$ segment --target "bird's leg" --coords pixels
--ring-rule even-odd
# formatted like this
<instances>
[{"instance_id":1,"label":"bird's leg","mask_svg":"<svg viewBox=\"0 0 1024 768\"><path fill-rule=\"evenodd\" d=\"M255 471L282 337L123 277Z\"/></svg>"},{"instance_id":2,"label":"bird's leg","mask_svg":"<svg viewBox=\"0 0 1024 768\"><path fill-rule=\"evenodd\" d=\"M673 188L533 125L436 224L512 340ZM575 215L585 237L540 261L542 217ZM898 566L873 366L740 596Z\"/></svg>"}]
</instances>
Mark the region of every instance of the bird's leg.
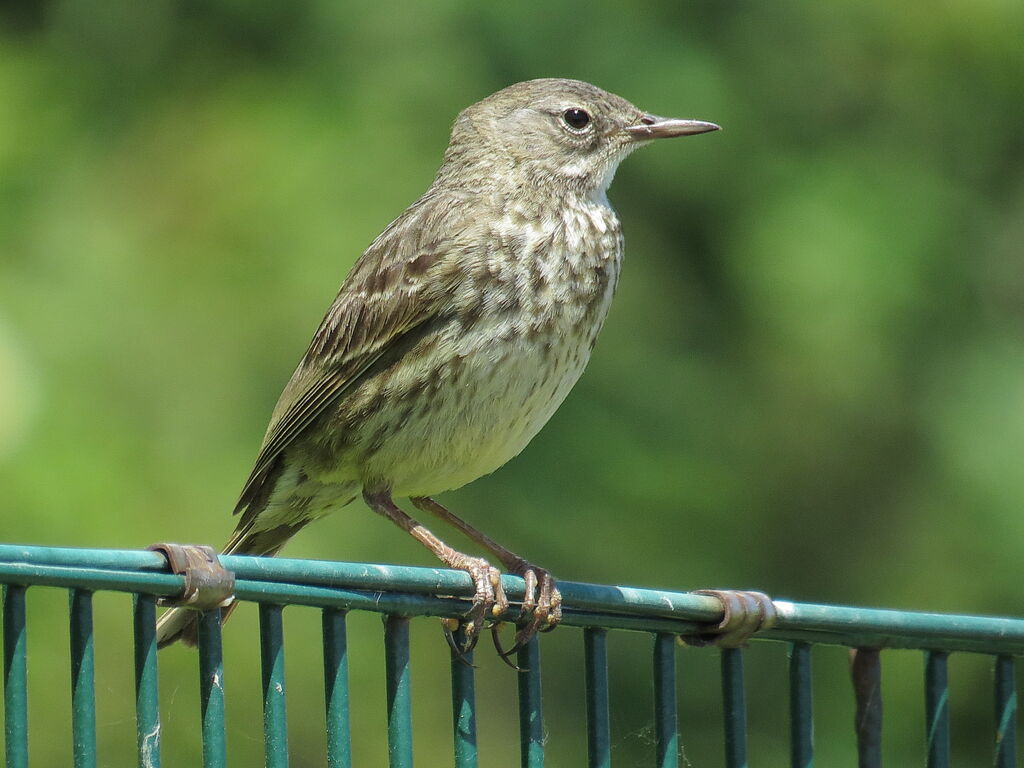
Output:
<instances>
[{"instance_id":1,"label":"bird's leg","mask_svg":"<svg viewBox=\"0 0 1024 768\"><path fill-rule=\"evenodd\" d=\"M522 608L523 614L529 617L528 621L518 630L513 647L506 652L499 646L499 652L504 658L519 650L538 632L553 629L561 619L561 595L549 571L534 565L504 547L451 512L442 505L428 497L415 497L410 499L417 508L430 513L447 523L490 552L504 565L507 572L521 576L526 583Z\"/></svg>"},{"instance_id":2,"label":"bird's leg","mask_svg":"<svg viewBox=\"0 0 1024 768\"><path fill-rule=\"evenodd\" d=\"M466 640L465 645L461 650L456 647L450 628L446 625L446 635L451 646L460 654L472 649L475 645L486 618L504 613L508 607L508 601L500 581L501 573L484 559L466 555L452 548L402 510L394 503L389 491L364 492L364 499L370 508L393 522L425 546L443 563L449 568L467 571L473 580L475 592L472 605L465 618L463 629Z\"/></svg>"}]
</instances>

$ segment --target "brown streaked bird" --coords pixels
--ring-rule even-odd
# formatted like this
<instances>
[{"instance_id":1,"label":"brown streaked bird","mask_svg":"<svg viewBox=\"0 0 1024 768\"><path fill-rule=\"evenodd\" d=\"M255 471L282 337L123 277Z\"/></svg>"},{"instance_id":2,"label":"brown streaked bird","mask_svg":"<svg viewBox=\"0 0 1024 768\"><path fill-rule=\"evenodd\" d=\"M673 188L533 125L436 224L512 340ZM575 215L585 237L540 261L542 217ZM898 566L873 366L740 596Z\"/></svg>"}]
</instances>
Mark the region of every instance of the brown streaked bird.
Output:
<instances>
[{"instance_id":1,"label":"brown streaked bird","mask_svg":"<svg viewBox=\"0 0 1024 768\"><path fill-rule=\"evenodd\" d=\"M562 600L551 576L475 529L430 498L493 472L522 451L553 414L584 370L608 311L617 284L623 251L620 224L605 195L619 163L633 150L654 140L718 130L714 123L658 117L592 85L569 79L541 79L514 84L465 109L456 119L444 159L430 188L375 239L351 270L275 407L260 452L235 508L240 520L223 553L273 556L305 525L359 498L421 542L447 567L469 572L476 592L463 624L468 644L508 607L497 570L487 560L455 551L396 505L395 497L408 497L416 507L461 531L526 582L521 624L513 650L559 620ZM194 644L198 613L175 607L160 618L157 636L162 647L179 639Z\"/></svg>"}]
</instances>

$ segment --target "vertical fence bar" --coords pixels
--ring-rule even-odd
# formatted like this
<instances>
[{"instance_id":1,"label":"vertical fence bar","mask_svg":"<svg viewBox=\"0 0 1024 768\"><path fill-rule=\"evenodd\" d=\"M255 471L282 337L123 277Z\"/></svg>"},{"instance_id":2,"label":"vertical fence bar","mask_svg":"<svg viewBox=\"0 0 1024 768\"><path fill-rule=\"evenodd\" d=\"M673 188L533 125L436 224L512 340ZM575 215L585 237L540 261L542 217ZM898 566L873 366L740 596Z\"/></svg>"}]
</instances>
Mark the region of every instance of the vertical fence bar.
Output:
<instances>
[{"instance_id":1,"label":"vertical fence bar","mask_svg":"<svg viewBox=\"0 0 1024 768\"><path fill-rule=\"evenodd\" d=\"M607 658L607 630L600 628L587 628L584 633L586 696L588 739L588 768L611 768L610 730L610 703Z\"/></svg>"},{"instance_id":2,"label":"vertical fence bar","mask_svg":"<svg viewBox=\"0 0 1024 768\"><path fill-rule=\"evenodd\" d=\"M675 655L676 637L670 634L661 633L654 635L653 664L654 690L656 768L678 768L678 721L676 691L676 659Z\"/></svg>"},{"instance_id":3,"label":"vertical fence bar","mask_svg":"<svg viewBox=\"0 0 1024 768\"><path fill-rule=\"evenodd\" d=\"M995 710L995 754L994 765L998 768L1016 768L1016 733L1017 699L1015 677L1015 661L1013 656L996 656L994 676Z\"/></svg>"},{"instance_id":4,"label":"vertical fence bar","mask_svg":"<svg viewBox=\"0 0 1024 768\"><path fill-rule=\"evenodd\" d=\"M72 686L72 737L75 768L96 768L95 697L94 689L95 679L93 633L92 593L86 590L72 589L69 594L70 612L70 642Z\"/></svg>"},{"instance_id":5,"label":"vertical fence bar","mask_svg":"<svg viewBox=\"0 0 1024 768\"><path fill-rule=\"evenodd\" d=\"M476 719L475 684L473 662L473 653L471 649L460 655L452 648L450 661L453 716L453 728L455 768L477 768L478 762ZM456 647L465 648L466 638L461 626L454 634Z\"/></svg>"},{"instance_id":6,"label":"vertical fence bar","mask_svg":"<svg viewBox=\"0 0 1024 768\"><path fill-rule=\"evenodd\" d=\"M940 651L926 651L925 656L925 692L927 748L927 768L950 768L950 731L948 697L948 653Z\"/></svg>"},{"instance_id":7,"label":"vertical fence bar","mask_svg":"<svg viewBox=\"0 0 1024 768\"><path fill-rule=\"evenodd\" d=\"M409 621L408 617L386 616L385 621L384 637L385 643L386 683L388 715L388 747L390 768L412 768L413 760L409 658Z\"/></svg>"},{"instance_id":8,"label":"vertical fence bar","mask_svg":"<svg viewBox=\"0 0 1024 768\"><path fill-rule=\"evenodd\" d=\"M226 752L223 660L221 630L221 609L201 612L198 623L198 639L203 755L203 768L226 768Z\"/></svg>"},{"instance_id":9,"label":"vertical fence bar","mask_svg":"<svg viewBox=\"0 0 1024 768\"><path fill-rule=\"evenodd\" d=\"M543 768L545 760L544 751L544 730L541 694L541 662L538 637L534 636L517 654L517 664L521 670L518 674L519 716L521 748L521 768Z\"/></svg>"},{"instance_id":10,"label":"vertical fence bar","mask_svg":"<svg viewBox=\"0 0 1024 768\"><path fill-rule=\"evenodd\" d=\"M133 618L138 768L160 768L161 761L160 746L160 723L158 691L157 647L155 627L156 617L156 597L136 593L133 597Z\"/></svg>"},{"instance_id":11,"label":"vertical fence bar","mask_svg":"<svg viewBox=\"0 0 1024 768\"><path fill-rule=\"evenodd\" d=\"M855 727L858 749L858 768L882 768L881 748L882 714L881 677L880 652L875 648L851 649L851 674L856 703Z\"/></svg>"},{"instance_id":12,"label":"vertical fence bar","mask_svg":"<svg viewBox=\"0 0 1024 768\"><path fill-rule=\"evenodd\" d=\"M285 685L285 668L282 606L262 602L259 607L261 659L264 707L265 768L287 768L289 760L288 751Z\"/></svg>"},{"instance_id":13,"label":"vertical fence bar","mask_svg":"<svg viewBox=\"0 0 1024 768\"><path fill-rule=\"evenodd\" d=\"M326 724L327 736L327 763L329 768L352 768L350 729L348 665L347 652L346 611L324 607L322 616L325 681Z\"/></svg>"},{"instance_id":14,"label":"vertical fence bar","mask_svg":"<svg viewBox=\"0 0 1024 768\"><path fill-rule=\"evenodd\" d=\"M747 729L742 651L737 648L724 648L721 655L722 686L725 724L725 748L727 768L746 768L748 764L747 759Z\"/></svg>"},{"instance_id":15,"label":"vertical fence bar","mask_svg":"<svg viewBox=\"0 0 1024 768\"><path fill-rule=\"evenodd\" d=\"M25 599L26 587L19 585L4 585L3 592L4 713L5 717L5 765L9 768L28 768L27 710L27 663L26 654L27 638L25 618Z\"/></svg>"},{"instance_id":16,"label":"vertical fence bar","mask_svg":"<svg viewBox=\"0 0 1024 768\"><path fill-rule=\"evenodd\" d=\"M789 676L790 688L790 702L791 764L792 768L813 768L813 710L811 656L811 645L803 642L794 642L791 647Z\"/></svg>"}]
</instances>

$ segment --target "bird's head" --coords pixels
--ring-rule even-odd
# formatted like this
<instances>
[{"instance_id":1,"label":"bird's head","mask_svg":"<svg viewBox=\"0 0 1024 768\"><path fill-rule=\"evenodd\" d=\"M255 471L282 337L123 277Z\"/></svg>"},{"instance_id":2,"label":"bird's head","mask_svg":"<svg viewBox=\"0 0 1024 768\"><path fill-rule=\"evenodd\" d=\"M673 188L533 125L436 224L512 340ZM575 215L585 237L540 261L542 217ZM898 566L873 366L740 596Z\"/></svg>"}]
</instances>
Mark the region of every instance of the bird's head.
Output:
<instances>
[{"instance_id":1,"label":"bird's head","mask_svg":"<svg viewBox=\"0 0 1024 768\"><path fill-rule=\"evenodd\" d=\"M632 150L655 139L697 134L719 129L717 125L703 121L665 118L646 113L622 98L587 83L568 79L539 79L514 84L465 109L456 120L438 179L468 177L481 181L490 177L504 185L525 185L602 195L610 184L617 166Z\"/></svg>"}]
</instances>

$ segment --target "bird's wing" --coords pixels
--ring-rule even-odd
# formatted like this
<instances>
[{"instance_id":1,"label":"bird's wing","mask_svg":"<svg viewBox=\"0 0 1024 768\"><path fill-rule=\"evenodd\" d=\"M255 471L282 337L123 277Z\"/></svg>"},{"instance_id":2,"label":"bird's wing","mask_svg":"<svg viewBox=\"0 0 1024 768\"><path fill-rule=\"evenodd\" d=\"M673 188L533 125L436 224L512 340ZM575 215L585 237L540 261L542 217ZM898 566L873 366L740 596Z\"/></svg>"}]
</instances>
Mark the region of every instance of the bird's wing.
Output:
<instances>
[{"instance_id":1,"label":"bird's wing","mask_svg":"<svg viewBox=\"0 0 1024 768\"><path fill-rule=\"evenodd\" d=\"M325 316L306 353L280 397L252 471L242 491L234 514L250 507L283 451L377 361L399 350L451 310L448 298L457 270L445 268L458 258L464 229L455 207L425 197L389 226L356 263ZM435 233L431 240L423 236L424 231Z\"/></svg>"}]
</instances>

